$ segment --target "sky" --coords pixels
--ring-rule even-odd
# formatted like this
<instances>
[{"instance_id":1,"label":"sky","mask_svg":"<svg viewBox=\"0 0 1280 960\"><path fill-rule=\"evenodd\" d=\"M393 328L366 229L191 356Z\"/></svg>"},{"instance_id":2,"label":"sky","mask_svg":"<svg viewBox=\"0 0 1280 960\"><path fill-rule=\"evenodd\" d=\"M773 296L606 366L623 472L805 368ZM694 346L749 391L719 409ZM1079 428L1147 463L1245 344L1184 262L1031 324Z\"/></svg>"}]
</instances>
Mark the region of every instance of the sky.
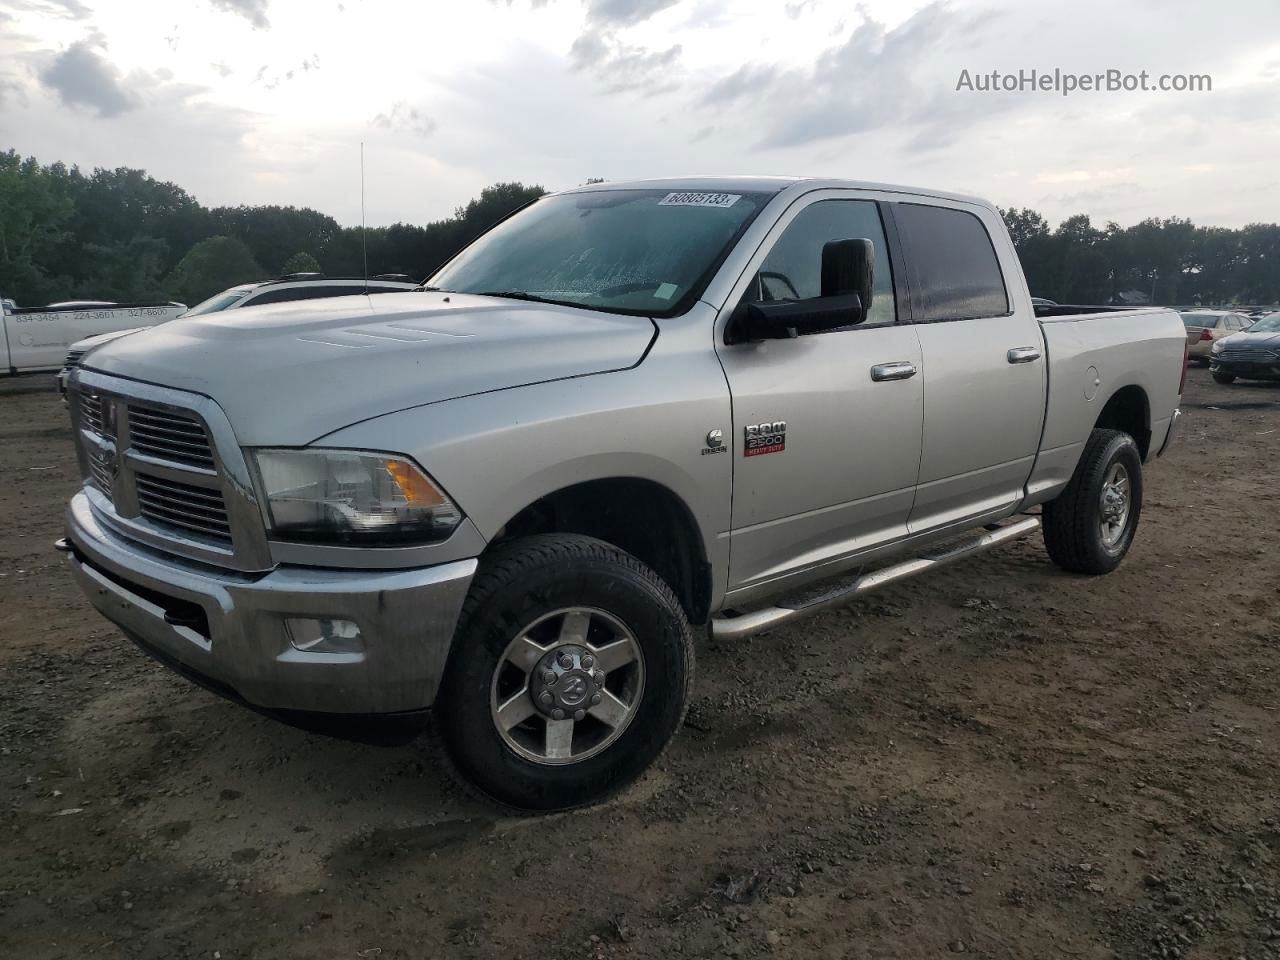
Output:
<instances>
[{"instance_id":1,"label":"sky","mask_svg":"<svg viewBox=\"0 0 1280 960\"><path fill-rule=\"evenodd\" d=\"M665 0L189 0L0 0L0 148L83 168L131 166L184 187L206 205L274 203L314 207L349 225L360 222L360 143L364 142L366 212L369 225L441 219L497 180L517 180L559 190L598 176L608 179L721 173L828 176L925 186L985 196L1001 206L1033 207L1053 221L1085 212L1098 224L1175 216L1221 227L1280 220L1280 8L1276 0L1035 2L1031 0L692 2ZM995 91L959 89L964 77L1032 70L1073 73L1208 74L1209 91Z\"/></svg>"}]
</instances>

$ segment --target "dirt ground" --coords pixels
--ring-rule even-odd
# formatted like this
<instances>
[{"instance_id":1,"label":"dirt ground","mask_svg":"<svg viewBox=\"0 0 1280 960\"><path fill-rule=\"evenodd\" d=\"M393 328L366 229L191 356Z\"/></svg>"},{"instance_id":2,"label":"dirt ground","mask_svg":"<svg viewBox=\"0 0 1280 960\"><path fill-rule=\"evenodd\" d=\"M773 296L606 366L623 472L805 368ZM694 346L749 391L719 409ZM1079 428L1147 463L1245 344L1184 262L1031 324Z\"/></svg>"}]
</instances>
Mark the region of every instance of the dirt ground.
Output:
<instances>
[{"instance_id":1,"label":"dirt ground","mask_svg":"<svg viewBox=\"0 0 1280 960\"><path fill-rule=\"evenodd\" d=\"M1037 538L888 589L851 607L747 641L702 644L690 718L658 768L622 797L596 809L540 818L507 818L450 781L428 737L397 747L343 742L283 726L198 690L146 658L83 602L52 543L60 534L62 506L77 485L66 416L46 377L0 381L0 957L287 958L944 957L956 952L994 958L1280 958L1280 385L1220 385L1192 370L1181 445L1148 472L1145 512L1134 550L1118 573L1097 580L1064 574L1049 563Z\"/></svg>"}]
</instances>

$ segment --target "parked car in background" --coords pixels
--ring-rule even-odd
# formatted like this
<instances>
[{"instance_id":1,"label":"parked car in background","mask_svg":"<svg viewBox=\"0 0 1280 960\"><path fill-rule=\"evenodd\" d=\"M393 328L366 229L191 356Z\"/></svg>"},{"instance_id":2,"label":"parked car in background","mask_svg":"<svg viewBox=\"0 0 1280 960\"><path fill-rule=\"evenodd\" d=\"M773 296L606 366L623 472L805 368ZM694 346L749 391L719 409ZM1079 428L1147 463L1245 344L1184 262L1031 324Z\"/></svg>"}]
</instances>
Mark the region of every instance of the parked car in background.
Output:
<instances>
[{"instance_id":1,"label":"parked car in background","mask_svg":"<svg viewBox=\"0 0 1280 960\"><path fill-rule=\"evenodd\" d=\"M1204 365L1209 363L1213 345L1216 341L1240 332L1250 325L1250 319L1245 315L1237 312L1214 310L1195 310L1180 313L1187 332L1188 354L1190 360Z\"/></svg>"},{"instance_id":2,"label":"parked car in background","mask_svg":"<svg viewBox=\"0 0 1280 960\"><path fill-rule=\"evenodd\" d=\"M0 324L3 328L3 336L0 340L0 372L11 374L59 369L69 345L92 335L144 328L176 317L188 310L186 305L176 302L123 304L100 301L70 301L29 308L11 306L12 300L5 300L0 306Z\"/></svg>"},{"instance_id":3,"label":"parked car in background","mask_svg":"<svg viewBox=\"0 0 1280 960\"><path fill-rule=\"evenodd\" d=\"M1229 385L1237 379L1280 380L1280 312L1274 312L1254 323L1247 330L1215 341L1212 345L1210 368L1214 381Z\"/></svg>"},{"instance_id":4,"label":"parked car in background","mask_svg":"<svg viewBox=\"0 0 1280 960\"><path fill-rule=\"evenodd\" d=\"M316 273L298 273L271 280L241 285L222 291L180 314L164 319L190 318L228 310L274 303L317 298L407 291L414 289L416 284L405 274L384 274L369 278L328 278ZM150 326L141 325L97 335L73 343L67 353L57 379L59 392L65 396L67 378L88 350Z\"/></svg>"}]
</instances>

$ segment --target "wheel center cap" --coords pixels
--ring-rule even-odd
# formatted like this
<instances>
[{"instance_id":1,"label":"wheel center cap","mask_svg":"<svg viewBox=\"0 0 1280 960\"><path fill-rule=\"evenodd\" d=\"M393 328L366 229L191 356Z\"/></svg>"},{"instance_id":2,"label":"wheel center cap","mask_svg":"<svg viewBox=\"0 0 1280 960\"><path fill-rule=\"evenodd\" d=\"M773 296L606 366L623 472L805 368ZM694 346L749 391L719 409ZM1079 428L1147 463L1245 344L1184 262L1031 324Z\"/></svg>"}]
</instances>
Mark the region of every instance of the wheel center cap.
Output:
<instances>
[{"instance_id":1,"label":"wheel center cap","mask_svg":"<svg viewBox=\"0 0 1280 960\"><path fill-rule=\"evenodd\" d=\"M537 709L546 716L556 720L568 718L582 719L587 709L601 701L606 674L595 665L594 655L587 648L576 645L565 645L551 650L540 659L530 678L530 695Z\"/></svg>"}]
</instances>

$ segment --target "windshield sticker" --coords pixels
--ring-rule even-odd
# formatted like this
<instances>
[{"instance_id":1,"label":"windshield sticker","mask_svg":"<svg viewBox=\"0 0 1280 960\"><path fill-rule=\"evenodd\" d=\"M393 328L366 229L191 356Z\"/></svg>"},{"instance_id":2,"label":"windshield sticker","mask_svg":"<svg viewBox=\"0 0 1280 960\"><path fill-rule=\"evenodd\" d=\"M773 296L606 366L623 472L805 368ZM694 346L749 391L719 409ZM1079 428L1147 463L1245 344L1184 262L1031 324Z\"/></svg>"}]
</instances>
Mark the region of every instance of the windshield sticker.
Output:
<instances>
[{"instance_id":1,"label":"windshield sticker","mask_svg":"<svg viewBox=\"0 0 1280 960\"><path fill-rule=\"evenodd\" d=\"M678 288L676 284L665 282L658 286L652 296L657 299L669 300Z\"/></svg>"},{"instance_id":2,"label":"windshield sticker","mask_svg":"<svg viewBox=\"0 0 1280 960\"><path fill-rule=\"evenodd\" d=\"M658 205L670 205L730 208L740 199L741 195L717 193L672 192L662 199Z\"/></svg>"}]
</instances>

